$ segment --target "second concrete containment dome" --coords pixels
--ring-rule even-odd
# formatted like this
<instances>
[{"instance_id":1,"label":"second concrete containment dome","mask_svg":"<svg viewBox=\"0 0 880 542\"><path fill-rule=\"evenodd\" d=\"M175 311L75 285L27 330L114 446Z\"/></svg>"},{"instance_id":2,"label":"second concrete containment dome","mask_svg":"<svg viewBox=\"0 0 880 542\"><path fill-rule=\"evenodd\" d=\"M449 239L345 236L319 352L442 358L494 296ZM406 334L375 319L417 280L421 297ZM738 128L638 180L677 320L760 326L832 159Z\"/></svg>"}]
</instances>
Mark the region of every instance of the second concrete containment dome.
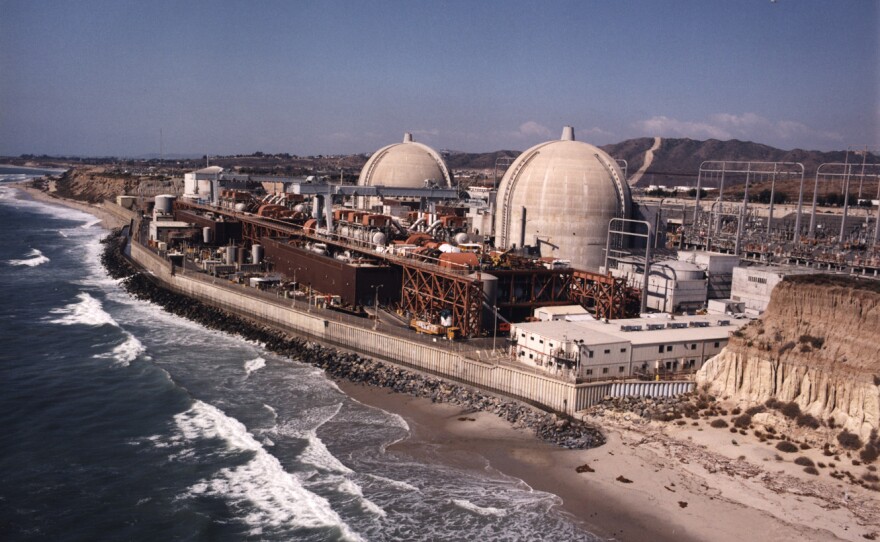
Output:
<instances>
[{"instance_id":1,"label":"second concrete containment dome","mask_svg":"<svg viewBox=\"0 0 880 542\"><path fill-rule=\"evenodd\" d=\"M413 141L411 134L406 133L402 143L392 144L380 149L373 154L364 166L358 180L358 185L369 186L386 186L410 188L425 188L425 181L429 180L441 187L449 187L453 186L452 176L449 171L444 160L436 151L425 145Z\"/></svg>"},{"instance_id":2,"label":"second concrete containment dome","mask_svg":"<svg viewBox=\"0 0 880 542\"><path fill-rule=\"evenodd\" d=\"M604 262L604 252L609 222L613 217L629 218L631 203L629 188L615 160L602 150L587 143L575 141L573 128L565 126L561 139L536 145L523 153L508 168L498 188L495 224L495 243L497 248L505 249L526 246L538 246L542 255L571 261L573 267L596 271Z\"/></svg>"}]
</instances>

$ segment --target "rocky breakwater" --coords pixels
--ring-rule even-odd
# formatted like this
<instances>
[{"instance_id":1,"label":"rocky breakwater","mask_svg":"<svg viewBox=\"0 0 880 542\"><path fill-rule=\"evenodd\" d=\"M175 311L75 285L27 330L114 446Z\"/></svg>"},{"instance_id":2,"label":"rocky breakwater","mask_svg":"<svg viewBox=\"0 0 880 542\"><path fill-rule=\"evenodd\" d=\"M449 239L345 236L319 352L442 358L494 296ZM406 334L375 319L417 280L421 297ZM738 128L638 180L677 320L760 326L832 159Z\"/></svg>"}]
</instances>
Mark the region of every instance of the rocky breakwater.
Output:
<instances>
[{"instance_id":1,"label":"rocky breakwater","mask_svg":"<svg viewBox=\"0 0 880 542\"><path fill-rule=\"evenodd\" d=\"M605 439L599 430L583 422L543 411L519 402L494 396L475 389L364 357L354 353L341 351L283 333L170 291L155 283L153 278L137 270L122 253L126 241L117 231L105 238L102 262L112 277L121 279L126 290L135 297L153 302L167 311L221 331L237 334L247 339L262 343L267 350L319 367L333 378L385 388L395 392L460 406L463 411L483 411L492 413L512 423L515 427L534 432L538 438L561 447L576 449L590 448L604 444Z\"/></svg>"},{"instance_id":2,"label":"rocky breakwater","mask_svg":"<svg viewBox=\"0 0 880 542\"><path fill-rule=\"evenodd\" d=\"M761 318L733 334L727 347L704 365L697 375L697 385L722 398L729 398L745 406L761 404L770 399L797 404L800 410L818 418L824 427L843 428L867 440L880 426L880 288L879 282L826 275L807 275L787 278L774 289L768 309Z\"/></svg>"}]
</instances>

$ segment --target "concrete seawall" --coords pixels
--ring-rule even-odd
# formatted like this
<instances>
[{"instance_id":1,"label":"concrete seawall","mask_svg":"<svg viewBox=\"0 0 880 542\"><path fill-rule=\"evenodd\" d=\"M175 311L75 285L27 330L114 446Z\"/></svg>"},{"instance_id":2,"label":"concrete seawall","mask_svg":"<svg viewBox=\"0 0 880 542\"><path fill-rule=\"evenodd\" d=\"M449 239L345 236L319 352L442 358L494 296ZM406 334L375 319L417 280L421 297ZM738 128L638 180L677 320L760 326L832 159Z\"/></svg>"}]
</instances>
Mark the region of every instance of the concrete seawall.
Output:
<instances>
[{"instance_id":1,"label":"concrete seawall","mask_svg":"<svg viewBox=\"0 0 880 542\"><path fill-rule=\"evenodd\" d=\"M602 400L605 395L616 396L625 393L658 396L671 395L693 390L693 382L672 383L666 382L613 383L609 382L575 384L523 369L490 363L468 357L459 352L410 340L360 326L331 320L323 315L294 308L290 300L258 297L241 288L200 273L184 272L177 267L173 273L170 263L136 241L131 246L131 259L172 290L224 310L282 330L389 362L423 371L454 381L522 400L543 408L571 415Z\"/></svg>"}]
</instances>

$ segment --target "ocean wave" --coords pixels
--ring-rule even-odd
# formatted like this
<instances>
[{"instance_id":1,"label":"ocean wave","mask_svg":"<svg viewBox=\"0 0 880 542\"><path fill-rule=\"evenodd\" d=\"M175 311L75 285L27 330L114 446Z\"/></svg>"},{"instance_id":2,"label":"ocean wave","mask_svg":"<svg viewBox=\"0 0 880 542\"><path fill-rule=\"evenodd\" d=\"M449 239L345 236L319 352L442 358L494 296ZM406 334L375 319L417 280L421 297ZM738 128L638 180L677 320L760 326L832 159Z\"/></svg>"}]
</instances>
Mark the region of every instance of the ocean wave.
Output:
<instances>
[{"instance_id":1,"label":"ocean wave","mask_svg":"<svg viewBox=\"0 0 880 542\"><path fill-rule=\"evenodd\" d=\"M114 359L119 366L127 366L139 356L147 350L140 341L130 333L125 332L126 340L122 343L118 345L109 353L96 355L95 358Z\"/></svg>"},{"instance_id":2,"label":"ocean wave","mask_svg":"<svg viewBox=\"0 0 880 542\"><path fill-rule=\"evenodd\" d=\"M85 292L82 292L77 295L78 302L69 304L64 307L50 310L50 314L59 315L59 317L48 321L52 323L63 325L73 325L78 324L94 326L110 325L118 327L118 323L113 319L111 315L104 311L101 302Z\"/></svg>"},{"instance_id":3,"label":"ocean wave","mask_svg":"<svg viewBox=\"0 0 880 542\"><path fill-rule=\"evenodd\" d=\"M492 507L481 507L465 499L452 499L451 503L461 508L482 516L490 516L503 517L508 513L503 509Z\"/></svg>"},{"instance_id":4,"label":"ocean wave","mask_svg":"<svg viewBox=\"0 0 880 542\"><path fill-rule=\"evenodd\" d=\"M244 366L247 376L249 376L254 372L266 366L266 360L261 357L257 357L257 358L249 360L245 362Z\"/></svg>"},{"instance_id":5,"label":"ocean wave","mask_svg":"<svg viewBox=\"0 0 880 542\"><path fill-rule=\"evenodd\" d=\"M368 477L374 479L392 487L396 489L407 491L416 492L420 492L419 488L416 487L406 482L396 480L382 476L378 475L371 474L367 474Z\"/></svg>"},{"instance_id":6,"label":"ocean wave","mask_svg":"<svg viewBox=\"0 0 880 542\"><path fill-rule=\"evenodd\" d=\"M339 491L355 497L362 508L364 510L373 515L383 518L387 516L385 510L368 499L364 497L362 490L355 482L345 477L338 486Z\"/></svg>"},{"instance_id":7,"label":"ocean wave","mask_svg":"<svg viewBox=\"0 0 880 542\"><path fill-rule=\"evenodd\" d=\"M307 440L307 445L300 455L298 459L302 462L312 466L321 471L348 474L354 473L351 469L347 467L329 451L323 441L316 435L314 431L310 431L304 436Z\"/></svg>"},{"instance_id":8,"label":"ocean wave","mask_svg":"<svg viewBox=\"0 0 880 542\"><path fill-rule=\"evenodd\" d=\"M55 218L67 219L79 222L87 223L95 220L94 215L75 209L56 204L49 203L31 199L26 196L21 197L27 193L22 190L12 187L0 185L0 200L7 204L22 208L26 208L44 215L49 215Z\"/></svg>"},{"instance_id":9,"label":"ocean wave","mask_svg":"<svg viewBox=\"0 0 880 542\"><path fill-rule=\"evenodd\" d=\"M175 416L177 426L182 435L189 440L209 438L222 439L230 450L254 452L252 459L245 464L232 468L221 469L214 478L197 483L190 488L190 495L205 494L225 498L242 507L245 512L244 520L252 527L251 534L257 536L262 534L264 528L329 528L338 529L345 540L361 540L332 508L326 499L307 490L296 477L285 471L277 458L270 454L247 430L241 422L225 415L222 411L201 401L196 401L190 410Z\"/></svg>"},{"instance_id":10,"label":"ocean wave","mask_svg":"<svg viewBox=\"0 0 880 542\"><path fill-rule=\"evenodd\" d=\"M25 259L15 260L10 260L6 263L13 266L21 266L36 267L51 260L47 257L38 249L33 249L26 254L25 255Z\"/></svg>"}]
</instances>

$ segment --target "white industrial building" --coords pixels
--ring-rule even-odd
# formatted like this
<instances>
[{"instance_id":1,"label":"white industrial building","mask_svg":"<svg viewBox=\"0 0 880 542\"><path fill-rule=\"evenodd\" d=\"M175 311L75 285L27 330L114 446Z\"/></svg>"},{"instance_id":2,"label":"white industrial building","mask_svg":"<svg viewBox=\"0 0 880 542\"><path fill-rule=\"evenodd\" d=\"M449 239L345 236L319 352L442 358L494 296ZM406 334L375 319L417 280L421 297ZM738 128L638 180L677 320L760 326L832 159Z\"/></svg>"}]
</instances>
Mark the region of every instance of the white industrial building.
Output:
<instances>
[{"instance_id":1,"label":"white industrial building","mask_svg":"<svg viewBox=\"0 0 880 542\"><path fill-rule=\"evenodd\" d=\"M580 305L564 305L562 306L549 306L536 308L534 312L534 317L539 321L552 321L578 319L593 319L589 312Z\"/></svg>"},{"instance_id":2,"label":"white industrial building","mask_svg":"<svg viewBox=\"0 0 880 542\"><path fill-rule=\"evenodd\" d=\"M224 171L223 167L215 166L211 166L191 172L184 173L184 192L183 197L189 199L214 201L218 195L218 183L221 175Z\"/></svg>"},{"instance_id":3,"label":"white industrial building","mask_svg":"<svg viewBox=\"0 0 880 542\"><path fill-rule=\"evenodd\" d=\"M571 321L559 320L513 324L511 330L512 354L519 363L569 378L591 379L630 378L635 376L690 372L698 370L706 360L720 352L728 342L729 334L744 325L748 320L733 320L716 316L696 315L671 318L639 318L608 321Z\"/></svg>"},{"instance_id":4,"label":"white industrial building","mask_svg":"<svg viewBox=\"0 0 880 542\"><path fill-rule=\"evenodd\" d=\"M739 265L740 257L736 255L709 251L689 250L691 251L678 251L678 260L692 263L704 271L706 275L707 285L707 299L725 299L730 297L733 269Z\"/></svg>"},{"instance_id":5,"label":"white industrial building","mask_svg":"<svg viewBox=\"0 0 880 542\"><path fill-rule=\"evenodd\" d=\"M677 260L665 260L651 264L648 285L647 308L667 313L692 311L704 308L707 298L707 281L705 271L693 263ZM617 268L610 270L614 276L626 278L628 282L641 288L644 282L644 259L637 261L620 261Z\"/></svg>"},{"instance_id":6,"label":"white industrial building","mask_svg":"<svg viewBox=\"0 0 880 542\"><path fill-rule=\"evenodd\" d=\"M733 278L731 290L731 301L743 303L746 313L756 315L762 313L768 306L771 294L776 285L789 275L822 273L822 270L804 267L782 266L753 266L749 267L738 267L733 270Z\"/></svg>"}]
</instances>

